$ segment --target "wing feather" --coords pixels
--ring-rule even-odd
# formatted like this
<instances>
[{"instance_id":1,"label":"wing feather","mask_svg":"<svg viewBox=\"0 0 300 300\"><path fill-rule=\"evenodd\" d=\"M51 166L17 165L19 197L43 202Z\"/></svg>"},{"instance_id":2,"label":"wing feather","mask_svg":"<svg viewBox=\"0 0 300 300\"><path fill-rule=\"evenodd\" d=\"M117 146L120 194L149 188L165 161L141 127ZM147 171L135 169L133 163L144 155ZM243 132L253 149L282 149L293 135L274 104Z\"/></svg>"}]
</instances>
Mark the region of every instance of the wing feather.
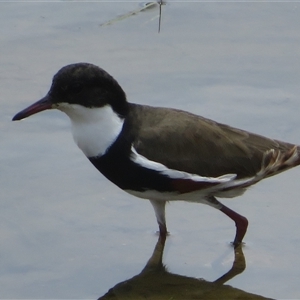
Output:
<instances>
[{"instance_id":1,"label":"wing feather","mask_svg":"<svg viewBox=\"0 0 300 300\"><path fill-rule=\"evenodd\" d=\"M136 105L132 105L129 121L135 129L132 139L132 143L137 153L152 161L162 164L171 169L182 171L205 177L217 177L227 174L236 174L238 178L245 178L254 176L261 170L265 152L274 149L285 151L291 149L294 145L270 139L222 124L213 121L187 112L173 109L158 108Z\"/></svg>"}]
</instances>

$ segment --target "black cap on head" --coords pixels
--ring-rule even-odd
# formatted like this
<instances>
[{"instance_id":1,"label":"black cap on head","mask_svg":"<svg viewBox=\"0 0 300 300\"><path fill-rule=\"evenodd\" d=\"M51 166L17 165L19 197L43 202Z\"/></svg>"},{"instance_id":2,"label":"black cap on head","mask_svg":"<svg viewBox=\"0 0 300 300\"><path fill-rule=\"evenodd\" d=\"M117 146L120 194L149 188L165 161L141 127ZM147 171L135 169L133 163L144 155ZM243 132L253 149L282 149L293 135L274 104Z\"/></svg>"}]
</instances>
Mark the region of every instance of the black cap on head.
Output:
<instances>
[{"instance_id":1,"label":"black cap on head","mask_svg":"<svg viewBox=\"0 0 300 300\"><path fill-rule=\"evenodd\" d=\"M63 103L78 104L87 107L102 107L109 104L115 112L121 117L125 117L128 111L129 106L126 98L126 94L115 79L104 70L92 64L84 63L76 63L61 68L53 78L52 85L47 95L38 101L21 111L13 117L13 121L21 120L39 112L48 109L57 108L56 104Z\"/></svg>"},{"instance_id":2,"label":"black cap on head","mask_svg":"<svg viewBox=\"0 0 300 300\"><path fill-rule=\"evenodd\" d=\"M125 116L128 109L128 105L125 92L114 78L101 68L92 64L84 63L78 63L74 64L68 65L59 70L53 78L52 86L48 94L52 100L53 104L58 103L64 103L79 104L86 107L101 107L107 105L107 104L112 106L113 110L121 116Z\"/></svg>"}]
</instances>

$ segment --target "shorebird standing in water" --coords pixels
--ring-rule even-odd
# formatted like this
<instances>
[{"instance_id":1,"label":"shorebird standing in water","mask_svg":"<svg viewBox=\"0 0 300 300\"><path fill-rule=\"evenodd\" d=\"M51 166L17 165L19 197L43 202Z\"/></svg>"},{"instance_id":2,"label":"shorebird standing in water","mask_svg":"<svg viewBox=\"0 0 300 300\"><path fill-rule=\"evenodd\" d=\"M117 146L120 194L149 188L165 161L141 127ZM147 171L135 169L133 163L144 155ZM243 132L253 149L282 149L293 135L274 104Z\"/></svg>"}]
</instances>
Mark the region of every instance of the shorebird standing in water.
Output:
<instances>
[{"instance_id":1,"label":"shorebird standing in water","mask_svg":"<svg viewBox=\"0 0 300 300\"><path fill-rule=\"evenodd\" d=\"M67 114L71 121L73 138L78 146L97 169L107 178L123 190L135 196L150 200L154 208L161 237L165 238L167 234L165 215L165 202L180 200L207 204L221 211L233 220L236 226L236 233L233 244L240 245L247 230L248 222L246 218L219 202L216 198L221 197L229 198L241 195L247 188L263 179L277 174L300 164L299 146L281 141L271 139L210 120L181 110L140 105L127 102L125 93L115 79L102 69L94 65L86 63L78 63L63 67L54 77L50 90L45 97L18 113L12 120L20 120L34 114L47 109L57 109Z\"/></svg>"}]
</instances>

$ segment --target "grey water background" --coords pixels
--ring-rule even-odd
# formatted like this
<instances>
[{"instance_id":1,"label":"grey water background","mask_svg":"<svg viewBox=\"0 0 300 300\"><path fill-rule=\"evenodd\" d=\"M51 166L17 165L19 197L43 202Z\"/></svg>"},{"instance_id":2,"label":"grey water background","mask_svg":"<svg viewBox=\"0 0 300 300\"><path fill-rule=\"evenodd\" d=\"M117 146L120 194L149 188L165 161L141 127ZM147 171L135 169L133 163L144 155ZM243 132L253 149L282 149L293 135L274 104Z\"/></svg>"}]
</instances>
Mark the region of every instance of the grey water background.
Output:
<instances>
[{"instance_id":1,"label":"grey water background","mask_svg":"<svg viewBox=\"0 0 300 300\"><path fill-rule=\"evenodd\" d=\"M60 67L70 63L85 61L99 65L115 77L126 92L129 101L157 106L176 107L234 126L274 138L300 144L300 75L300 2L184 2L168 1L163 8L161 31L158 35L158 5L121 20L117 18L140 9L145 3L131 2L49 1L45 2L15 1L0 1L0 59L1 63L0 84L1 96L0 125L1 153L0 192L0 298L64 298L97 299L118 283L132 277L141 271L151 254L157 239L155 233L157 226L152 208L148 202L128 195L106 180L87 160L73 143L67 117L56 111L44 112L21 122L11 122L12 115L40 98L48 91L52 77ZM300 169L297 168L257 184L241 197L222 201L227 205L247 217L250 223L244 246L247 269L227 283L232 286L254 294L280 299L300 299L300 279L299 185ZM218 211L204 205L176 202L167 206L167 222L171 234L167 241L164 260L170 272L212 281L231 269L233 252L229 242L234 238L235 225ZM115 19L109 26L100 25Z\"/></svg>"}]
</instances>

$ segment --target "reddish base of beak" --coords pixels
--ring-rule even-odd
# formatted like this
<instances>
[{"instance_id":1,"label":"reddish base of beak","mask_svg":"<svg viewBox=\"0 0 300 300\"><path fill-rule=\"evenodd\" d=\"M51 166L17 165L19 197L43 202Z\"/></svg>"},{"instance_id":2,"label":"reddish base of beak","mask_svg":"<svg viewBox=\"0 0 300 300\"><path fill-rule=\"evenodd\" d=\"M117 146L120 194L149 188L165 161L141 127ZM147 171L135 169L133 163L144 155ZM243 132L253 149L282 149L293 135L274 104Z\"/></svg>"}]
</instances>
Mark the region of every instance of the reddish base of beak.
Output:
<instances>
[{"instance_id":1,"label":"reddish base of beak","mask_svg":"<svg viewBox=\"0 0 300 300\"><path fill-rule=\"evenodd\" d=\"M48 95L26 108L15 115L12 120L13 121L21 120L39 112L49 109L51 109L53 104L52 103L49 96Z\"/></svg>"}]
</instances>

